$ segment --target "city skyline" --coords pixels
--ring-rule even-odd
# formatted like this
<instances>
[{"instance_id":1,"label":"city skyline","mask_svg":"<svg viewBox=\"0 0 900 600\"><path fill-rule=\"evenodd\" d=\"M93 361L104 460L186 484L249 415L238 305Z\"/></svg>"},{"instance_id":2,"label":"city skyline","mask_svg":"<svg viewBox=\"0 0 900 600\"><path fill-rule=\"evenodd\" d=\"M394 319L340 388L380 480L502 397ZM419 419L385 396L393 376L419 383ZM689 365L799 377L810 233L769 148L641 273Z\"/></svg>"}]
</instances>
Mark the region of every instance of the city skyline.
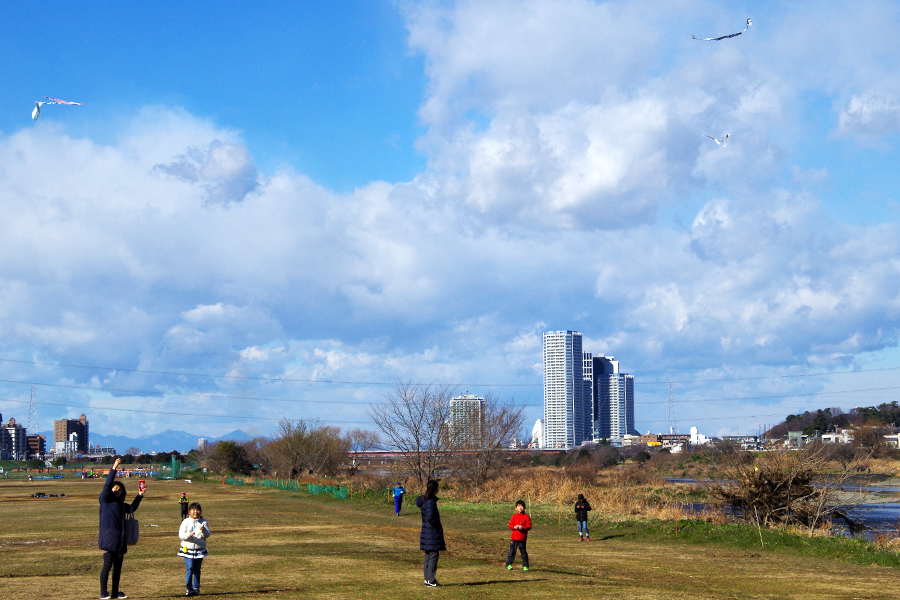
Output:
<instances>
[{"instance_id":1,"label":"city skyline","mask_svg":"<svg viewBox=\"0 0 900 600\"><path fill-rule=\"evenodd\" d=\"M222 7L200 0L187 4L129 6L113 12L87 2L57 5L34 27L33 7L8 2L0 7L0 76L0 201L0 412L26 424L33 383L39 424L88 414L92 432L138 437L200 421L211 439L240 428L253 435L272 435L281 418L318 420L345 430L373 427L366 411L401 380L524 402L528 423L543 417L542 332L569 329L585 332L582 345L626 358L639 403L635 429L663 431L672 380L679 421L712 436L753 433L790 415L831 405L845 410L894 400L900 385L900 184L896 174L900 136L900 49L893 41L900 4L758 1L751 10L719 0L648 12L646 1L541 0L366 2L340 6L306 0ZM703 43L690 36L732 31L749 17L754 26L737 38ZM32 108L47 95L83 105L47 106L33 122Z\"/></svg>"}]
</instances>

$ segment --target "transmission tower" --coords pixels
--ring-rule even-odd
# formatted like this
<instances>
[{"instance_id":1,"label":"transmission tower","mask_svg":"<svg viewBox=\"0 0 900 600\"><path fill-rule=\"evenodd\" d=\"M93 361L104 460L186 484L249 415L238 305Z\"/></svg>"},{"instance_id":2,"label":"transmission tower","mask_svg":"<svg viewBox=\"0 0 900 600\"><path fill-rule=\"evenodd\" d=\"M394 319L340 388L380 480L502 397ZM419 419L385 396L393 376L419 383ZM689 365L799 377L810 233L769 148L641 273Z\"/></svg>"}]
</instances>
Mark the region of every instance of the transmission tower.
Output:
<instances>
[{"instance_id":1,"label":"transmission tower","mask_svg":"<svg viewBox=\"0 0 900 600\"><path fill-rule=\"evenodd\" d=\"M678 427L673 387L673 383L670 379L669 386L668 414L667 421L667 426L670 434L678 434Z\"/></svg>"},{"instance_id":2,"label":"transmission tower","mask_svg":"<svg viewBox=\"0 0 900 600\"><path fill-rule=\"evenodd\" d=\"M33 383L31 386L31 397L27 430L34 435L38 435L38 427L36 407L35 396L35 387Z\"/></svg>"}]
</instances>

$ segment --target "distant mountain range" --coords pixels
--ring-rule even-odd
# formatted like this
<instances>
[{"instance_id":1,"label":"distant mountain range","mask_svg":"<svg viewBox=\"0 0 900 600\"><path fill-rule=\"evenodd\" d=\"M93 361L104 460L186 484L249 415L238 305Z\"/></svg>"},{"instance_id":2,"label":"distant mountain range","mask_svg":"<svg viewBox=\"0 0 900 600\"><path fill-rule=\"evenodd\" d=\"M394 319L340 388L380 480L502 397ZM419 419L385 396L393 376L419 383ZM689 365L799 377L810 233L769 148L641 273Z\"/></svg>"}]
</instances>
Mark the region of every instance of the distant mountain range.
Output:
<instances>
[{"instance_id":1,"label":"distant mountain range","mask_svg":"<svg viewBox=\"0 0 900 600\"><path fill-rule=\"evenodd\" d=\"M182 431L167 430L156 434L143 436L138 438L116 435L103 435L89 430L89 441L90 445L111 446L120 454L125 454L130 447L138 448L142 453L159 452L170 452L175 450L181 453L186 453L197 447L199 436ZM213 444L223 440L242 441L253 439L251 435L241 430L236 430L217 438L207 437L208 443ZM48 441L48 445L52 445L53 431L42 432Z\"/></svg>"}]
</instances>

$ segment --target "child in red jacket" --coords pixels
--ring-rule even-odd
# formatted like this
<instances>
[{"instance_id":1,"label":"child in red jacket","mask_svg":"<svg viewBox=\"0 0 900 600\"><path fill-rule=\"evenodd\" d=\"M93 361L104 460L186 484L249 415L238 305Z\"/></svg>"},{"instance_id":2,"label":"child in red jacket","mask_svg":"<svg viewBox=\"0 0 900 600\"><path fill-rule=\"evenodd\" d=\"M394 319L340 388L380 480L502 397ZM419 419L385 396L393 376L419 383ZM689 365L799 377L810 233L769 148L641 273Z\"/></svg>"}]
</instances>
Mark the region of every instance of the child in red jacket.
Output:
<instances>
[{"instance_id":1,"label":"child in red jacket","mask_svg":"<svg viewBox=\"0 0 900 600\"><path fill-rule=\"evenodd\" d=\"M521 500L517 500L515 507L516 512L512 517L508 526L512 530L510 547L506 563L507 569L512 569L512 564L515 559L517 548L520 552L524 571L529 571L529 559L526 546L528 531L532 528L531 519L525 511L525 503Z\"/></svg>"}]
</instances>

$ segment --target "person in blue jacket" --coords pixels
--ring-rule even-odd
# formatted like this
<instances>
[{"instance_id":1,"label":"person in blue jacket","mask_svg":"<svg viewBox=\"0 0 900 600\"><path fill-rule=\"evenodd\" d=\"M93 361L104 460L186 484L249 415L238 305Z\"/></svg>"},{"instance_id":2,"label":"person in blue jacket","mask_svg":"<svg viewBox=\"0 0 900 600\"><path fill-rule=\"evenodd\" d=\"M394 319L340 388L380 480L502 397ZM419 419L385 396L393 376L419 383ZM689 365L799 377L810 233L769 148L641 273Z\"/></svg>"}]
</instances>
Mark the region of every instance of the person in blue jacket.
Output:
<instances>
[{"instance_id":1,"label":"person in blue jacket","mask_svg":"<svg viewBox=\"0 0 900 600\"><path fill-rule=\"evenodd\" d=\"M125 502L126 492L124 484L115 479L121 459L117 458L111 468L99 497L100 506L98 548L105 551L103 565L100 576L101 600L113 598L128 598L125 594L119 590L119 584L123 559L127 549L124 522L128 508ZM130 506L131 511L136 511L143 497L144 492L140 492ZM110 594L107 587L110 571L112 571L112 589Z\"/></svg>"},{"instance_id":2,"label":"person in blue jacket","mask_svg":"<svg viewBox=\"0 0 900 600\"><path fill-rule=\"evenodd\" d=\"M443 530L437 505L438 498L436 494L438 487L438 482L434 480L428 480L425 493L416 499L416 505L421 509L422 523L420 538L420 549L425 552L423 568L426 586L433 587L440 585L436 580L436 569L440 551L445 551L446 547L443 534Z\"/></svg>"},{"instance_id":3,"label":"person in blue jacket","mask_svg":"<svg viewBox=\"0 0 900 600\"><path fill-rule=\"evenodd\" d=\"M394 499L396 516L400 516L401 509L403 500L403 497L406 492L401 483L398 481L396 485L393 489L393 495Z\"/></svg>"}]
</instances>

